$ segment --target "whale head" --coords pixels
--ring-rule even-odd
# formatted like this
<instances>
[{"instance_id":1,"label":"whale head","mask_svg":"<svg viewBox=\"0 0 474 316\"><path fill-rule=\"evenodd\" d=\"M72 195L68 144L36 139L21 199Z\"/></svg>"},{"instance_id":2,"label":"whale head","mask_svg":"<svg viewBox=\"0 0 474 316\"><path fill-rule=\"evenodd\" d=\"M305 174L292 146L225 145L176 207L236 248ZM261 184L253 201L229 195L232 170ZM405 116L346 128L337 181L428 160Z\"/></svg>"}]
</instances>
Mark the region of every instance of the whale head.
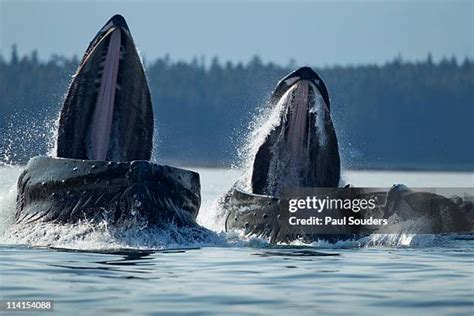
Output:
<instances>
[{"instance_id":1,"label":"whale head","mask_svg":"<svg viewBox=\"0 0 474 316\"><path fill-rule=\"evenodd\" d=\"M115 15L104 25L90 43L72 80L60 114L57 141L57 156L65 158L95 160L123 161L142 160L149 160L151 155L153 136L153 114L150 94L143 66L125 19L119 15Z\"/></svg>"},{"instance_id":2,"label":"whale head","mask_svg":"<svg viewBox=\"0 0 474 316\"><path fill-rule=\"evenodd\" d=\"M254 157L251 181L253 193L266 195L279 196L285 188L311 187L338 187L340 176L340 160L337 139L331 117L329 96L325 85L321 78L310 67L303 67L289 74L278 83L269 101L273 111L277 111L278 119L266 136Z\"/></svg>"},{"instance_id":3,"label":"whale head","mask_svg":"<svg viewBox=\"0 0 474 316\"><path fill-rule=\"evenodd\" d=\"M49 222L62 224L93 223L105 223L128 228L133 226L150 227L182 226L200 228L196 221L201 201L199 174L191 171L153 163L149 161L152 149L153 117L150 94L143 67L124 17L117 15L110 19L92 40L83 57L71 83L60 115L57 142L57 157L38 156L31 158L18 180L15 223Z\"/></svg>"}]
</instances>

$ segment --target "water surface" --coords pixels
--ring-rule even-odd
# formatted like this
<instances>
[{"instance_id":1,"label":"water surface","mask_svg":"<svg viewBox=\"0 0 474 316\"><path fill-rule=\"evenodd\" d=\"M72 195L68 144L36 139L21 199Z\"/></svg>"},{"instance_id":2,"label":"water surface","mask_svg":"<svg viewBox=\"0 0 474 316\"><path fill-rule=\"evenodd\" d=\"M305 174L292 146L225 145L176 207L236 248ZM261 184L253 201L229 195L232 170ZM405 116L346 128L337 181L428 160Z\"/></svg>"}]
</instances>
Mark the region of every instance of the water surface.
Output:
<instances>
[{"instance_id":1,"label":"water surface","mask_svg":"<svg viewBox=\"0 0 474 316\"><path fill-rule=\"evenodd\" d=\"M0 166L0 258L0 299L51 299L55 301L55 310L61 314L87 315L94 314L142 314L241 315L278 314L387 315L474 315L474 236L419 236L407 234L369 237L361 240L332 244L317 242L311 245L288 245L272 246L262 240L246 239L234 234L225 234L215 221L214 201L239 177L239 172L220 169L197 169L201 173L203 205L199 218L200 223L217 231L200 239L178 238L172 234L165 236L152 236L146 231L132 231L117 235L107 229L92 231L80 227L50 229L47 233L38 231L15 235L9 229L13 213L15 193L14 184L20 169ZM359 171L346 173L346 182L362 186L389 186L394 182L415 186L473 186L473 173L421 173ZM31 243L25 243L33 235L39 242L33 248Z\"/></svg>"}]
</instances>

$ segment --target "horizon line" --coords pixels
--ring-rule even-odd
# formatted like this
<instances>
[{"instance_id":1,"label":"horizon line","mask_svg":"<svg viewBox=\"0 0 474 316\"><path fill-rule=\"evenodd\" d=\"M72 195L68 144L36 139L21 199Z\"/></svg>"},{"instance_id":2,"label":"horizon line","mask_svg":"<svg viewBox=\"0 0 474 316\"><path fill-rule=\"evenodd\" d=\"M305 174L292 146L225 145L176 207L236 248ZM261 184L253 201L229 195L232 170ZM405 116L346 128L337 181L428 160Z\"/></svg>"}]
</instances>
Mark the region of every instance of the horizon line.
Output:
<instances>
[{"instance_id":1,"label":"horizon line","mask_svg":"<svg viewBox=\"0 0 474 316\"><path fill-rule=\"evenodd\" d=\"M171 63L185 63L190 64L196 62L200 66L204 68L209 68L215 60L223 67L228 63L235 65L248 65L257 60L264 65L274 65L282 67L297 67L302 65L294 57L289 57L286 64L270 60L267 60L257 53L252 54L246 61L242 60L235 60L216 55L208 56L203 54L194 56L190 58L173 58L170 53L165 53L160 56L152 58L147 58L146 53L139 51L140 56L144 65L149 65L159 60L167 60ZM474 56L464 55L466 56L456 56L456 53L449 56L444 55L440 57L433 57L433 52L427 51L425 58L405 59L402 53L398 53L382 62L369 62L347 63L336 63L321 65L313 65L314 67L321 68L346 67L371 66L382 66L395 63L410 64L424 63L430 61L435 65L446 61L450 62L455 61L457 65L461 65L466 62L470 63L474 61ZM34 49L28 52L18 53L17 44L13 44L10 50L10 57L5 59L4 53L0 48L0 59L5 61L11 63L14 53L20 61L25 58L37 58L38 61L45 63L49 62L58 57L70 60L75 60L80 61L80 57L76 54L69 56L59 53L51 53L47 58L38 56L40 50ZM32 57L37 53L36 57Z\"/></svg>"}]
</instances>

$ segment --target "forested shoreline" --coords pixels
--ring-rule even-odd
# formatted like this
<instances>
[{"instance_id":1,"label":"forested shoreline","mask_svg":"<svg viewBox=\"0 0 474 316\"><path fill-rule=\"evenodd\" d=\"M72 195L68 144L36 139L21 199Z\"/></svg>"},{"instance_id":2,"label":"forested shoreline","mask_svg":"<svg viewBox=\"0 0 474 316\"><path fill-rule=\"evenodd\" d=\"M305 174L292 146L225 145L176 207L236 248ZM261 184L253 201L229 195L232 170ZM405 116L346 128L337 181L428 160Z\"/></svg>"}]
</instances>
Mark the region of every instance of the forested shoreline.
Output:
<instances>
[{"instance_id":1,"label":"forested shoreline","mask_svg":"<svg viewBox=\"0 0 474 316\"><path fill-rule=\"evenodd\" d=\"M467 59L458 61L454 58L433 62L429 55L423 62L406 62L400 56L382 65L371 65L315 67L327 85L331 100L331 106L345 167L352 168L449 170L474 170L474 148L471 137L474 133L474 61ZM145 63L154 105L157 128L157 156L160 161L182 165L228 166L237 162L237 150L245 140L249 125L280 78L298 66L291 64L285 66L263 62L258 56L246 63L221 62L217 57L206 63L198 58L188 62L173 60L166 56ZM78 59L53 56L47 61L40 61L36 52L20 57L14 49L8 59L0 55L0 161L11 163L25 163L29 157L47 152L51 129L74 71L78 64Z\"/></svg>"}]
</instances>

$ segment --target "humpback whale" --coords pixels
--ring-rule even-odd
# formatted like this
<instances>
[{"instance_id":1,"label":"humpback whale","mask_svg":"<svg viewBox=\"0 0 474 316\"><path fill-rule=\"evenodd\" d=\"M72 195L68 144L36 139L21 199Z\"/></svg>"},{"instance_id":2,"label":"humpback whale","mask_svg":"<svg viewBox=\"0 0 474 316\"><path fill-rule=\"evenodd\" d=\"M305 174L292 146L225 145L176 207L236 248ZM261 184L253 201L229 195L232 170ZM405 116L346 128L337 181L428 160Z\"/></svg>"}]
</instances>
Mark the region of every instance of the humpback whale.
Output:
<instances>
[{"instance_id":1,"label":"humpback whale","mask_svg":"<svg viewBox=\"0 0 474 316\"><path fill-rule=\"evenodd\" d=\"M296 237L291 234L283 233L284 220L280 215L279 209L283 192L286 188L313 187L337 187L340 181L340 162L338 142L330 112L330 100L326 85L318 74L309 67L302 67L289 74L278 82L268 102L272 112L270 116L277 116L277 122L268 130L253 159L250 175L243 175L221 199L220 204L226 215L225 226L226 230L242 229L249 235L269 237L271 241L287 241Z\"/></svg>"},{"instance_id":2,"label":"humpback whale","mask_svg":"<svg viewBox=\"0 0 474 316\"><path fill-rule=\"evenodd\" d=\"M104 25L90 43L70 84L59 118L56 157L37 156L31 159L19 178L15 221L20 224L40 221L64 223L76 223L83 220L96 221L105 219L114 224L127 223L136 219L145 219L149 225L164 225L170 223L178 225L198 226L195 221L201 203L199 174L187 170L150 163L153 139L153 113L150 95L144 69L125 19L119 15L115 15Z\"/></svg>"},{"instance_id":3,"label":"humpback whale","mask_svg":"<svg viewBox=\"0 0 474 316\"><path fill-rule=\"evenodd\" d=\"M346 225L346 219L351 218L358 223L372 223L374 218L383 223L396 213L400 220L408 220L416 218L426 217L431 224L430 229L420 232L429 233L467 232L473 230L472 215L468 214L472 208L472 203L458 197L449 199L441 195L429 192L414 192L402 185L396 185L388 190L339 187L340 177L340 162L338 142L331 116L329 94L321 77L309 67L303 67L294 71L279 81L269 100L269 105L272 110L270 117L277 117L276 123L266 130L262 141L253 157L250 174L245 173L219 201L224 214L226 231L237 230L244 231L245 235L267 238L272 242L290 242L297 239L311 242L318 239L334 241L372 234L383 228L381 224ZM304 226L292 225L290 219L292 215L287 209L289 194L288 189L299 189L293 193L302 195L305 188L320 188L310 194L320 199L347 200L374 200L374 208L363 212L355 212L339 207L331 210L331 219L345 224L340 225ZM314 220L325 218L323 213L307 212L305 217ZM398 231L385 231L390 234Z\"/></svg>"}]
</instances>

